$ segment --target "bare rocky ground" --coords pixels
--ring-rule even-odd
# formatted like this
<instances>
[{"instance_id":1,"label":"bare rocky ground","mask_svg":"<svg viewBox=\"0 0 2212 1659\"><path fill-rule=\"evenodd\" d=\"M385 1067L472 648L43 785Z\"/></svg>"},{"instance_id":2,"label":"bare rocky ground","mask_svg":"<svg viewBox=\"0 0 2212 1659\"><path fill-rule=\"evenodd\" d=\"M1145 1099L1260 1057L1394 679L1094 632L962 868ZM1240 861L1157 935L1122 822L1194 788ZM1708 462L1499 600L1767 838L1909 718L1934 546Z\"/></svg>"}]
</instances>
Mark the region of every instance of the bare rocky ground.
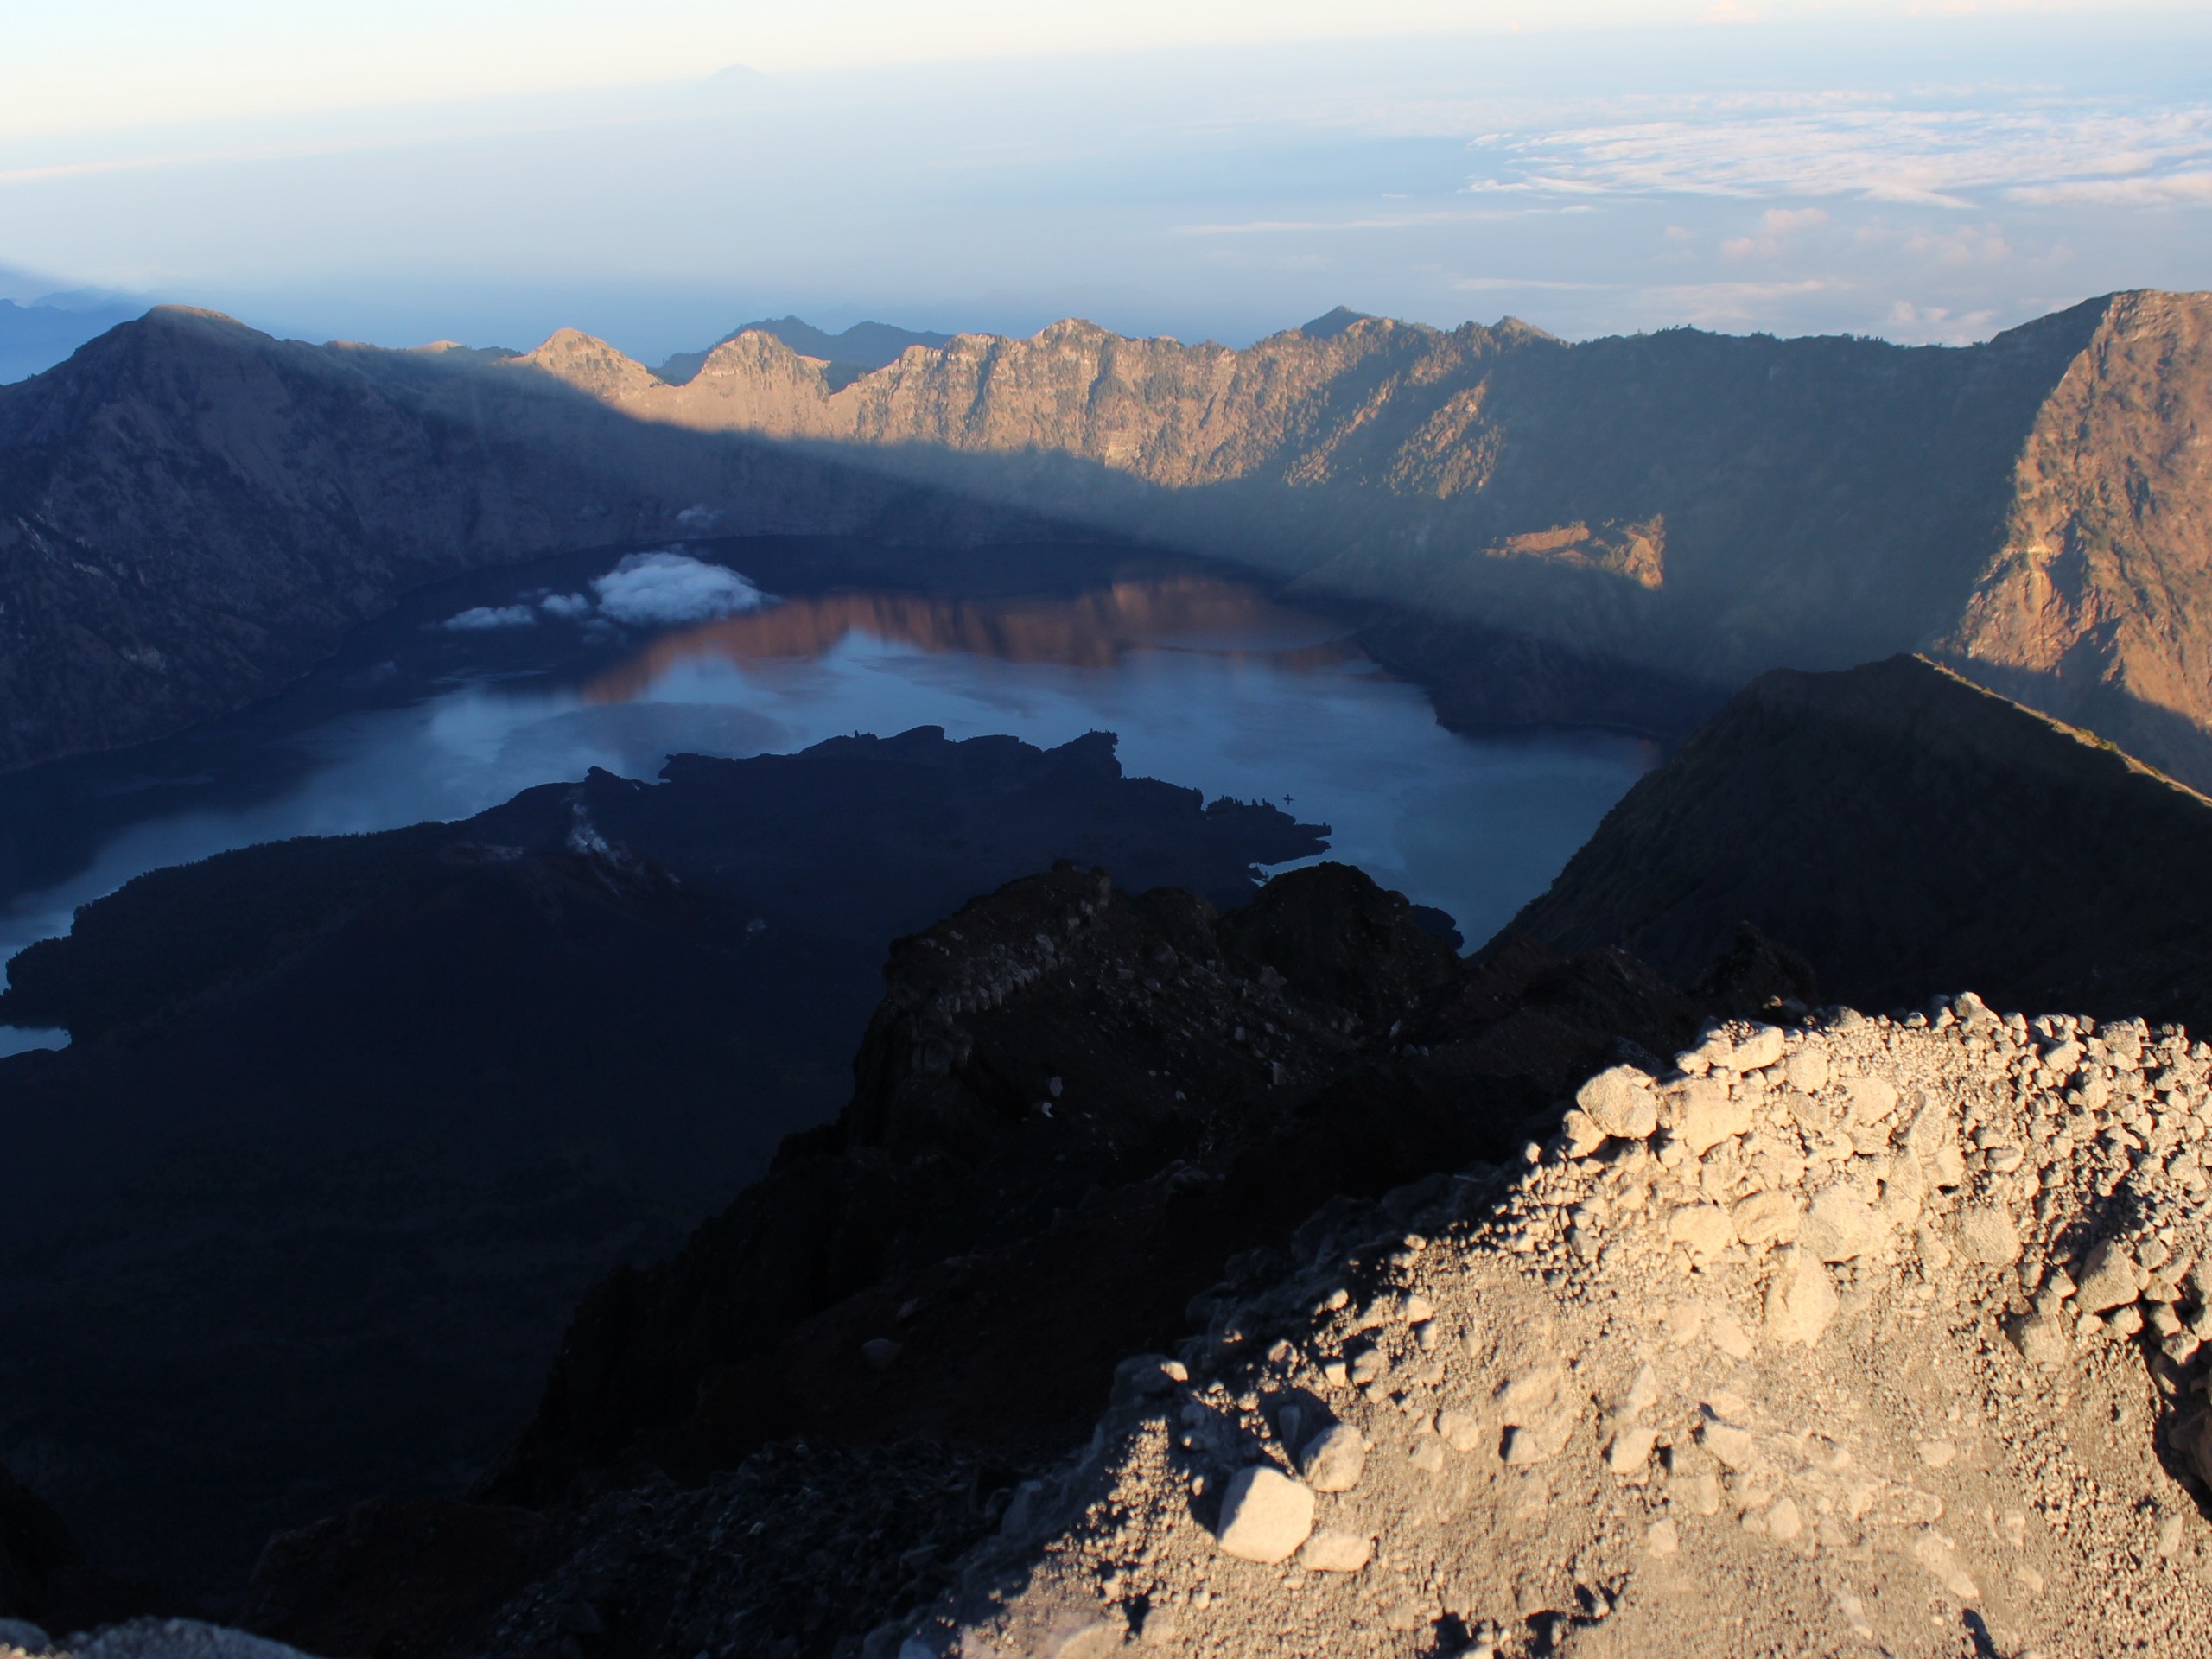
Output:
<instances>
[{"instance_id":1,"label":"bare rocky ground","mask_svg":"<svg viewBox=\"0 0 2212 1659\"><path fill-rule=\"evenodd\" d=\"M1563 1130L1510 1171L1477 1170L1403 1221L1374 1207L1352 1215L1272 1283L1226 1302L1179 1355L1129 1361L1087 1453L1014 1494L999 1534L974 1554L928 1616L879 1629L861 1647L870 1659L1027 1655L1078 1659L1127 1649L1216 1656L1395 1655L2091 1656L2212 1652L2212 1533L2202 1503L2212 1454L2200 1341L2212 1334L2212 1182L2202 1162L2212 1048L2170 1027L1998 1016L1968 995L1894 1021L1843 1011L1795 1027L1720 1027L1659 1077L1615 1066L1587 1082Z\"/></svg>"}]
</instances>

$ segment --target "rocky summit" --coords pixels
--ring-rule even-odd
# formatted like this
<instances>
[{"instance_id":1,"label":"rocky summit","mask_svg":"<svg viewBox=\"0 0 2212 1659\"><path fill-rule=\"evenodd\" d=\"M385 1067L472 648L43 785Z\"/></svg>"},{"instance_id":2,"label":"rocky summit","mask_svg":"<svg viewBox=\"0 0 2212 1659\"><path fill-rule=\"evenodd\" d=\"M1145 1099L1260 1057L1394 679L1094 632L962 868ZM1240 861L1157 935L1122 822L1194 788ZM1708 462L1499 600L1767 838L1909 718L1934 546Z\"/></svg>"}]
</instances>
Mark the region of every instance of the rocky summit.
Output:
<instances>
[{"instance_id":1,"label":"rocky summit","mask_svg":"<svg viewBox=\"0 0 2212 1659\"><path fill-rule=\"evenodd\" d=\"M1539 1655L2183 1653L2212 1643L2212 1545L2196 1495L2212 1471L2203 1341L2212 1332L2212 1179L2202 1164L2212 1048L2172 1027L1998 1014L1966 994L1896 1020L1838 1010L1797 1025L1718 1024L1662 1068L1607 1067L1583 1083L1563 1128L1503 1170L1476 1166L1409 1213L1367 1212L1220 1306L1202 1338L1130 1363L1086 1452L1023 1491L934 1610L861 1649L906 1655Z\"/></svg>"}]
</instances>

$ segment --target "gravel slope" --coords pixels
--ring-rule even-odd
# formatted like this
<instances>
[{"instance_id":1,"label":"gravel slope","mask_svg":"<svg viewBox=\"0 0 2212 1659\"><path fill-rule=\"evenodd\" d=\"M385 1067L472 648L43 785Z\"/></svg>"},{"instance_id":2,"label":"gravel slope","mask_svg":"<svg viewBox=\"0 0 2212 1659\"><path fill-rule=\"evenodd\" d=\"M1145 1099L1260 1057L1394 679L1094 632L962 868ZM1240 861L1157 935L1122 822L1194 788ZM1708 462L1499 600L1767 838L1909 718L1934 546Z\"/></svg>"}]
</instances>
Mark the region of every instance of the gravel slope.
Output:
<instances>
[{"instance_id":1,"label":"gravel slope","mask_svg":"<svg viewBox=\"0 0 2212 1659\"><path fill-rule=\"evenodd\" d=\"M2212 1331L2204 1136L2212 1049L2170 1027L1998 1017L1969 995L1897 1021L1841 1012L1799 1029L1722 1027L1658 1079L1617 1067L1586 1084L1564 1131L1511 1171L1471 1171L1452 1198L1393 1227L1370 1210L1268 1288L1226 1310L1179 1357L1133 1360L1087 1456L1016 1496L1000 1536L974 1555L929 1619L871 1637L867 1654L1095 1656L1128 1647L1206 1655L2043 1655L2174 1654L2212 1649L2212 1532L2199 1505L2212 1462L2198 1342Z\"/></svg>"}]
</instances>

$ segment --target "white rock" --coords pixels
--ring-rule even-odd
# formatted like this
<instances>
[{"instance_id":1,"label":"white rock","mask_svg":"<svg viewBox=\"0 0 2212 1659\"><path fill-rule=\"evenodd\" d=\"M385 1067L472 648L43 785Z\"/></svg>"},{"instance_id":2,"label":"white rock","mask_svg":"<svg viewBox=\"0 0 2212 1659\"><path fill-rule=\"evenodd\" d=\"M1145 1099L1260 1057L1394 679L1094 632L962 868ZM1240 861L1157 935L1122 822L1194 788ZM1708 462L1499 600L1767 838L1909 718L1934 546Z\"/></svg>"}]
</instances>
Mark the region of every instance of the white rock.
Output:
<instances>
[{"instance_id":1,"label":"white rock","mask_svg":"<svg viewBox=\"0 0 2212 1659\"><path fill-rule=\"evenodd\" d=\"M2012 1216L1999 1207L1978 1205L1962 1211L1958 1227L1961 1247L1968 1259L1990 1266L2008 1266L2018 1261L2024 1249Z\"/></svg>"},{"instance_id":2,"label":"white rock","mask_svg":"<svg viewBox=\"0 0 2212 1659\"><path fill-rule=\"evenodd\" d=\"M1713 1317L1708 1323L1706 1332L1707 1340L1718 1350L1731 1358L1739 1362L1748 1361L1756 1351L1754 1339L1734 1313L1724 1311Z\"/></svg>"},{"instance_id":3,"label":"white rock","mask_svg":"<svg viewBox=\"0 0 2212 1659\"><path fill-rule=\"evenodd\" d=\"M1468 1413L1453 1408L1438 1413L1435 1423L1436 1433L1444 1442L1456 1451L1465 1452L1474 1451L1484 1438L1481 1420Z\"/></svg>"},{"instance_id":4,"label":"white rock","mask_svg":"<svg viewBox=\"0 0 2212 1659\"><path fill-rule=\"evenodd\" d=\"M1500 1449L1508 1465L1522 1465L1544 1460L1559 1453L1571 1439L1580 1414L1580 1402L1566 1387L1566 1370L1556 1363L1541 1366L1508 1382L1498 1393L1499 1417L1507 1427Z\"/></svg>"},{"instance_id":5,"label":"white rock","mask_svg":"<svg viewBox=\"0 0 2212 1659\"><path fill-rule=\"evenodd\" d=\"M1830 1079L1831 1069L1829 1057L1825 1048L1816 1043L1809 1043L1788 1057L1784 1067L1784 1076L1790 1086L1808 1095L1817 1095Z\"/></svg>"},{"instance_id":6,"label":"white rock","mask_svg":"<svg viewBox=\"0 0 2212 1659\"><path fill-rule=\"evenodd\" d=\"M1837 1310L1839 1299L1825 1267L1810 1254L1794 1245L1781 1254L1779 1268L1769 1287L1765 1306L1766 1335L1771 1341L1813 1345L1818 1343Z\"/></svg>"},{"instance_id":7,"label":"white rock","mask_svg":"<svg viewBox=\"0 0 2212 1659\"><path fill-rule=\"evenodd\" d=\"M1740 1472L1749 1469L1758 1459L1758 1442L1749 1430L1718 1414L1713 1406L1708 1403L1696 1433L1699 1442L1731 1471Z\"/></svg>"},{"instance_id":8,"label":"white rock","mask_svg":"<svg viewBox=\"0 0 2212 1659\"><path fill-rule=\"evenodd\" d=\"M1725 1077L1694 1079L1682 1088L1675 1135L1694 1156L1700 1156L1721 1141L1748 1132L1753 1122L1753 1107L1750 1099L1735 1100Z\"/></svg>"},{"instance_id":9,"label":"white rock","mask_svg":"<svg viewBox=\"0 0 2212 1659\"><path fill-rule=\"evenodd\" d=\"M1605 1455L1608 1466L1615 1474L1625 1477L1638 1473L1647 1466L1656 1443L1658 1430L1649 1426L1630 1425L1617 1430L1608 1446Z\"/></svg>"},{"instance_id":10,"label":"white rock","mask_svg":"<svg viewBox=\"0 0 2212 1659\"><path fill-rule=\"evenodd\" d=\"M1231 1556L1263 1564L1280 1563L1296 1553L1312 1534L1316 1500L1312 1488L1268 1465L1250 1465L1232 1475L1224 1491L1217 1540L1220 1548Z\"/></svg>"},{"instance_id":11,"label":"white rock","mask_svg":"<svg viewBox=\"0 0 2212 1659\"><path fill-rule=\"evenodd\" d=\"M1755 1193L1739 1201L1731 1211L1736 1235L1741 1242L1758 1249L1784 1241L1795 1234L1800 1224L1800 1203L1795 1195L1785 1191L1773 1190Z\"/></svg>"},{"instance_id":12,"label":"white rock","mask_svg":"<svg viewBox=\"0 0 2212 1659\"><path fill-rule=\"evenodd\" d=\"M1657 1127L1657 1100L1649 1076L1633 1066L1616 1065L1597 1074L1582 1084L1575 1097L1576 1105L1609 1135L1626 1140L1642 1141L1649 1138Z\"/></svg>"},{"instance_id":13,"label":"white rock","mask_svg":"<svg viewBox=\"0 0 2212 1659\"><path fill-rule=\"evenodd\" d=\"M1767 1510L1764 1517L1769 1535L1779 1541L1788 1542L1798 1537L1803 1529L1802 1513L1793 1498L1783 1497L1775 1501Z\"/></svg>"},{"instance_id":14,"label":"white rock","mask_svg":"<svg viewBox=\"0 0 2212 1659\"><path fill-rule=\"evenodd\" d=\"M1924 1568L1960 1600L1970 1603L1979 1600L1981 1595L1978 1586L1958 1559L1955 1547L1950 1540L1932 1531L1923 1531L1915 1543L1913 1554Z\"/></svg>"},{"instance_id":15,"label":"white rock","mask_svg":"<svg viewBox=\"0 0 2212 1659\"><path fill-rule=\"evenodd\" d=\"M1307 1442L1299 1456L1300 1471L1313 1491L1335 1494L1356 1488L1363 1472L1369 1448L1363 1434L1351 1423L1337 1422L1321 1430Z\"/></svg>"},{"instance_id":16,"label":"white rock","mask_svg":"<svg viewBox=\"0 0 2212 1659\"><path fill-rule=\"evenodd\" d=\"M1675 1207L1669 1219L1669 1238L1685 1246L1695 1257L1708 1258L1718 1255L1736 1240L1729 1212L1712 1204L1692 1204Z\"/></svg>"},{"instance_id":17,"label":"white rock","mask_svg":"<svg viewBox=\"0 0 2212 1659\"><path fill-rule=\"evenodd\" d=\"M2056 1306L2031 1313L2016 1322L2010 1330L2015 1344L2027 1362L2052 1371L2063 1368L2072 1357L2074 1316Z\"/></svg>"},{"instance_id":18,"label":"white rock","mask_svg":"<svg viewBox=\"0 0 2212 1659\"><path fill-rule=\"evenodd\" d=\"M1782 1059L1784 1050L1784 1033L1778 1027L1764 1025L1753 1026L1748 1033L1735 1043L1732 1061L1733 1068L1740 1073L1762 1069Z\"/></svg>"},{"instance_id":19,"label":"white rock","mask_svg":"<svg viewBox=\"0 0 2212 1659\"><path fill-rule=\"evenodd\" d=\"M1372 1541L1365 1535L1335 1529L1320 1532L1310 1538L1299 1551L1299 1564L1309 1571L1334 1573L1354 1573L1364 1569L1372 1557Z\"/></svg>"},{"instance_id":20,"label":"white rock","mask_svg":"<svg viewBox=\"0 0 2212 1659\"><path fill-rule=\"evenodd\" d=\"M1877 1248L1883 1239L1885 1228L1878 1213L1852 1190L1838 1185L1822 1191L1813 1198L1798 1231L1798 1246L1824 1263L1852 1260Z\"/></svg>"},{"instance_id":21,"label":"white rock","mask_svg":"<svg viewBox=\"0 0 2212 1659\"><path fill-rule=\"evenodd\" d=\"M1883 1079L1869 1076L1847 1079L1843 1086L1853 1119L1860 1124L1872 1125L1887 1118L1895 1111L1900 1094L1896 1086Z\"/></svg>"},{"instance_id":22,"label":"white rock","mask_svg":"<svg viewBox=\"0 0 2212 1659\"><path fill-rule=\"evenodd\" d=\"M1597 1151L1608 1137L1608 1131L1588 1113L1579 1108L1573 1108L1566 1112L1562 1124L1567 1155L1572 1158L1585 1158Z\"/></svg>"}]
</instances>

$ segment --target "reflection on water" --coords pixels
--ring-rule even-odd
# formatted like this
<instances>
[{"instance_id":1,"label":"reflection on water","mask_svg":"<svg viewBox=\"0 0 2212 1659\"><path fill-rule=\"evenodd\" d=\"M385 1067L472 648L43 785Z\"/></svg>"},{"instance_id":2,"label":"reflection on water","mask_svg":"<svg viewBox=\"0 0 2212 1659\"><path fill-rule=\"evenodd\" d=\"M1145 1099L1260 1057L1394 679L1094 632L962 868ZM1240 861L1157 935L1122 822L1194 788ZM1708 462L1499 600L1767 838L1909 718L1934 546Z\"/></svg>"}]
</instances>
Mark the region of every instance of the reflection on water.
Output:
<instances>
[{"instance_id":1,"label":"reflection on water","mask_svg":"<svg viewBox=\"0 0 2212 1659\"><path fill-rule=\"evenodd\" d=\"M1317 669L1356 659L1359 652L1324 619L1276 604L1249 588L1204 577L1122 582L1077 597L976 601L907 594L843 593L791 600L761 611L673 631L585 685L584 697L595 704L638 699L679 664L717 658L740 668L773 658L819 658L854 633L932 654L959 653L1020 664L1110 670L1137 647L1197 649L1230 658L1260 654L1287 671Z\"/></svg>"},{"instance_id":2,"label":"reflection on water","mask_svg":"<svg viewBox=\"0 0 2212 1659\"><path fill-rule=\"evenodd\" d=\"M412 626L376 645L397 654L359 684L419 684L410 702L321 687L293 709L278 705L133 755L71 764L102 768L76 798L96 803L67 879L0 897L0 956L67 927L72 909L146 870L286 836L365 831L471 815L536 784L580 777L590 766L647 779L676 751L734 756L795 749L834 735L940 725L954 738L1005 732L1048 746L1097 728L1118 733L1124 769L1224 795L1279 801L1303 819L1332 824L1333 855L1455 916L1471 944L1482 941L1542 887L1656 754L1649 744L1606 734L1555 733L1481 741L1444 732L1419 690L1382 673L1332 620L1219 579L1169 573L1053 597L956 598L882 588L792 594L766 608L721 620L631 635L628 652L580 663L575 626L552 617L523 629L473 634ZM206 784L194 757L222 755L217 772L242 770L228 744L250 747L251 791ZM527 574L517 574L512 597L528 598Z\"/></svg>"}]
</instances>

